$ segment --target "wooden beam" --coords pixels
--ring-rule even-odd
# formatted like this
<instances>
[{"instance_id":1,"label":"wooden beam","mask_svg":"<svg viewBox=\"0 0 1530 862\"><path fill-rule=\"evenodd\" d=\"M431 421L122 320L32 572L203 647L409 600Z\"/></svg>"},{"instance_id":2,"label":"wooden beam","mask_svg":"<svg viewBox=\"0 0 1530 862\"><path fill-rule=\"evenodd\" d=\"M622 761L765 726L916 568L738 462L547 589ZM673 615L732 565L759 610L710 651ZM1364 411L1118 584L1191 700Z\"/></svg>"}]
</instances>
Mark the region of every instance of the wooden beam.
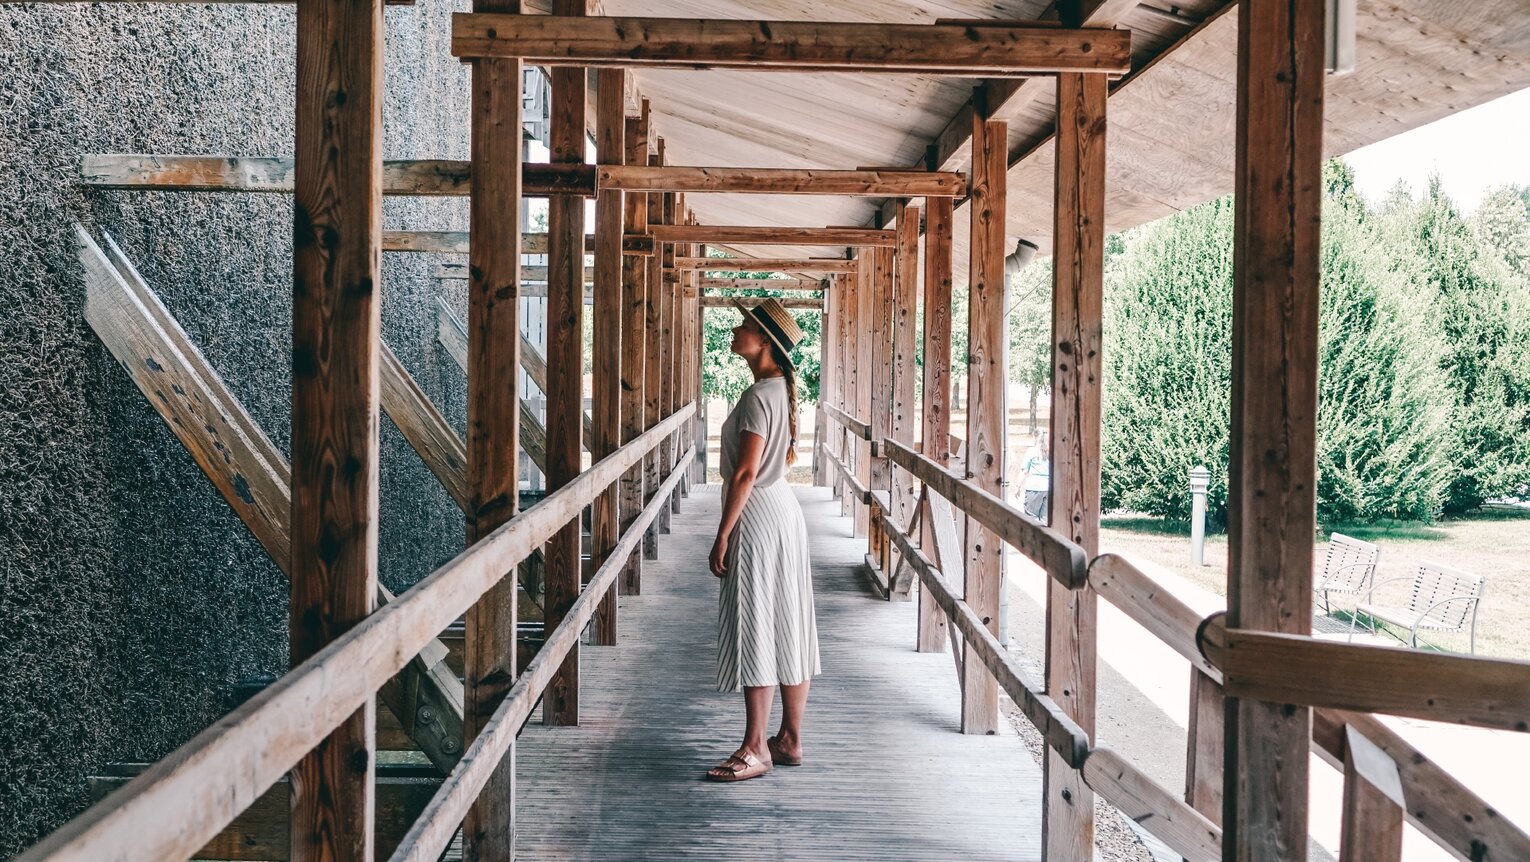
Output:
<instances>
[{"instance_id":1,"label":"wooden beam","mask_svg":"<svg viewBox=\"0 0 1530 862\"><path fill-rule=\"evenodd\" d=\"M887 579L892 575L888 564L888 542L881 528L881 513L891 487L890 466L881 442L890 436L894 397L893 385L895 373L892 354L892 333L894 313L895 254L892 248L878 247L865 250L870 259L873 296L872 316L863 320L871 341L871 368L882 371L873 375L868 418L871 426L872 446L868 487L874 491L883 492L871 516L871 529L868 535L868 551Z\"/></svg>"},{"instance_id":2,"label":"wooden beam","mask_svg":"<svg viewBox=\"0 0 1530 862\"><path fill-rule=\"evenodd\" d=\"M595 169L598 188L617 188L625 191L753 194L927 197L958 197L967 193L966 177L957 173L886 169L842 170L670 166L601 165Z\"/></svg>"},{"instance_id":3,"label":"wooden beam","mask_svg":"<svg viewBox=\"0 0 1530 862\"><path fill-rule=\"evenodd\" d=\"M660 246L658 255L648 260L647 291L644 323L648 356L645 365L645 423L650 428L662 415L662 379L664 370L660 337L662 298L665 288L664 246ZM652 497L661 481L658 451L654 450L644 459L644 504ZM648 217L650 225L664 223L664 194L651 191L648 195ZM656 522L647 531L643 545L644 560L658 560L658 526ZM647 156L647 165L656 167L665 165L666 147L663 137L654 135L653 150Z\"/></svg>"},{"instance_id":4,"label":"wooden beam","mask_svg":"<svg viewBox=\"0 0 1530 862\"><path fill-rule=\"evenodd\" d=\"M468 232L464 231L418 231L397 230L384 232L383 251L467 254L469 250ZM652 237L631 235L619 238L621 253L632 255L652 255L654 243ZM521 251L523 255L546 254L548 249L547 233L528 232L522 234ZM592 254L596 249L594 235L585 235L585 253Z\"/></svg>"},{"instance_id":5,"label":"wooden beam","mask_svg":"<svg viewBox=\"0 0 1530 862\"><path fill-rule=\"evenodd\" d=\"M450 310L442 300L438 300L438 341L462 371L466 374L468 365L468 338L464 324ZM546 431L537 415L523 396L520 400L518 438L521 448L539 470L545 473L546 455ZM520 349L521 367L540 389L546 378L546 370L539 354L523 335Z\"/></svg>"},{"instance_id":6,"label":"wooden beam","mask_svg":"<svg viewBox=\"0 0 1530 862\"><path fill-rule=\"evenodd\" d=\"M383 18L381 1L315 0L298 4L295 114L291 480L292 493L289 628L291 664L300 665L365 620L375 607L377 587L380 313L376 285L380 283L382 217L381 148ZM375 701L368 698L294 765L291 777L290 859L332 862L371 862L374 854L375 760Z\"/></svg>"},{"instance_id":7,"label":"wooden beam","mask_svg":"<svg viewBox=\"0 0 1530 862\"><path fill-rule=\"evenodd\" d=\"M584 200L565 197L548 201L548 292L546 311L548 457L546 477L548 490L556 490L577 476L581 470L582 434L584 285L587 277L584 262ZM584 68L559 67L551 69L550 163L584 165L586 145L585 122L587 88ZM544 551L547 560L544 611L549 630L556 628L578 597L582 585L581 522L577 515L551 537ZM542 723L551 726L577 726L579 715L579 659L577 642L553 675L545 694ZM586 11L586 0L553 0L555 13L581 17Z\"/></svg>"},{"instance_id":8,"label":"wooden beam","mask_svg":"<svg viewBox=\"0 0 1530 862\"><path fill-rule=\"evenodd\" d=\"M659 305L658 354L660 361L660 415L668 415L673 411L676 401L675 395L676 371L674 364L676 340L675 314L681 286L661 281L659 288ZM658 450L659 462L659 477L661 481L669 475L676 455L675 440L672 436L661 444ZM679 195L671 193L663 195L662 224L676 225L681 210ZM678 253L675 243L664 243L659 246L660 263L667 271L671 270ZM672 506L665 506L659 513L657 522L660 533L669 534L671 527Z\"/></svg>"},{"instance_id":9,"label":"wooden beam","mask_svg":"<svg viewBox=\"0 0 1530 862\"><path fill-rule=\"evenodd\" d=\"M240 157L202 155L89 154L82 156L81 181L84 185L106 189L210 192L282 193L293 191L295 171L292 157ZM470 163L456 160L394 160L382 164L382 194L400 196L468 196L472 185ZM557 166L545 164L526 164L521 167L524 193L530 197L572 195L589 197L595 194L595 170L593 166Z\"/></svg>"},{"instance_id":10,"label":"wooden beam","mask_svg":"<svg viewBox=\"0 0 1530 862\"><path fill-rule=\"evenodd\" d=\"M713 278L705 279L697 278L697 288L702 291L712 290L721 291L751 290L784 291L803 293L823 293L827 288L825 282L811 282L793 279L759 278ZM691 270L692 275L699 274L700 270Z\"/></svg>"},{"instance_id":11,"label":"wooden beam","mask_svg":"<svg viewBox=\"0 0 1530 862\"><path fill-rule=\"evenodd\" d=\"M978 92L962 106L935 138L931 155L921 166L934 170L955 170L968 163L971 157L972 127L975 105L982 104L989 119L1016 120L1036 97L1043 94L1047 82L1041 80L1008 78L985 81ZM1089 0L1081 3L1065 2L1052 4L1042 18L1056 18L1060 9L1074 9L1078 11L1066 13L1067 17L1078 17L1076 26L1087 28L1112 28L1123 22L1126 15L1139 6L1140 0Z\"/></svg>"},{"instance_id":12,"label":"wooden beam","mask_svg":"<svg viewBox=\"0 0 1530 862\"><path fill-rule=\"evenodd\" d=\"M966 478L985 491L1002 499L1006 462L1006 352L1004 315L1006 288L1004 271L1006 191L1005 170L1006 123L978 121L974 132L975 150L970 218L968 373ZM982 522L968 516L966 527L966 572L965 599L993 633L998 631L999 596L1002 580L1002 549L997 537ZM963 704L962 727L963 733L991 734L997 731L998 713L997 688L974 655L964 655L962 675Z\"/></svg>"},{"instance_id":13,"label":"wooden beam","mask_svg":"<svg viewBox=\"0 0 1530 862\"><path fill-rule=\"evenodd\" d=\"M676 257L674 261L674 269L681 270L736 272L781 272L786 271L828 273L849 273L856 269L857 261L833 258L786 259L691 257Z\"/></svg>"},{"instance_id":14,"label":"wooden beam","mask_svg":"<svg viewBox=\"0 0 1530 862\"><path fill-rule=\"evenodd\" d=\"M1228 527L1228 625L1234 628L1305 634L1311 626L1312 542L1315 520L1318 329L1325 5L1323 0L1247 0L1239 6L1238 77ZM1226 723L1224 858L1294 858L1306 854L1310 710L1293 705L1229 698Z\"/></svg>"},{"instance_id":15,"label":"wooden beam","mask_svg":"<svg viewBox=\"0 0 1530 862\"><path fill-rule=\"evenodd\" d=\"M821 299L799 297L779 297L778 300L784 308L796 310L814 310L823 308L823 303ZM724 296L701 296L700 301L701 308L735 308L732 298Z\"/></svg>"},{"instance_id":16,"label":"wooden beam","mask_svg":"<svg viewBox=\"0 0 1530 862\"><path fill-rule=\"evenodd\" d=\"M1404 817L1406 804L1397 764L1391 757L1353 727L1346 727L1343 810L1339 862L1399 862L1402 858Z\"/></svg>"},{"instance_id":17,"label":"wooden beam","mask_svg":"<svg viewBox=\"0 0 1530 862\"><path fill-rule=\"evenodd\" d=\"M1200 646L1209 661L1222 671L1224 689L1229 697L1364 712L1395 715L1521 732L1530 730L1530 662L1424 652L1405 648L1355 644L1318 640L1305 635L1226 628L1220 615L1201 627Z\"/></svg>"},{"instance_id":18,"label":"wooden beam","mask_svg":"<svg viewBox=\"0 0 1530 862\"><path fill-rule=\"evenodd\" d=\"M652 232L654 239L663 242L756 245L831 246L853 246L858 247L881 246L892 247L897 242L894 231L857 228L832 228L757 226L722 226L697 224L693 225L669 225L656 227Z\"/></svg>"},{"instance_id":19,"label":"wooden beam","mask_svg":"<svg viewBox=\"0 0 1530 862\"><path fill-rule=\"evenodd\" d=\"M594 462L615 451L621 444L623 275L624 271L621 244L624 228L624 193L616 189L599 192L595 206L595 307L593 311L592 360L592 422L589 448ZM625 116L624 95L630 76L625 70L615 69L598 72L596 161L619 162L625 158ZM592 564L598 572L615 551L620 532L619 487L612 486L597 499L592 514ZM593 640L596 645L615 645L618 636L617 585L613 578L594 616Z\"/></svg>"},{"instance_id":20,"label":"wooden beam","mask_svg":"<svg viewBox=\"0 0 1530 862\"><path fill-rule=\"evenodd\" d=\"M895 234L898 239L897 247L886 251L893 264L890 371L892 378L889 431L890 439L909 445L913 445L916 427L920 422L915 383L920 374L915 353L920 274L918 257L919 209L905 204ZM890 514L897 524L910 525L915 514L918 496L911 477L906 472L892 469L889 464ZM897 563L891 559L886 563L890 581L896 581ZM912 599L910 594L898 594L899 599Z\"/></svg>"},{"instance_id":21,"label":"wooden beam","mask_svg":"<svg viewBox=\"0 0 1530 862\"><path fill-rule=\"evenodd\" d=\"M467 531L469 545L485 539L516 515L518 508L519 365L520 211L523 192L522 61L516 58L479 60L471 68L470 184L470 264L468 332L468 461L472 504ZM471 745L512 685L518 672L516 648L517 592L514 578L497 578L473 603L465 619L466 659L464 674L467 703L463 745ZM514 858L514 745L496 765L462 824L464 862ZM474 8L482 12L520 13L519 0L474 0Z\"/></svg>"},{"instance_id":22,"label":"wooden beam","mask_svg":"<svg viewBox=\"0 0 1530 862\"><path fill-rule=\"evenodd\" d=\"M873 358L874 343L867 325L876 312L874 273L875 268L871 256L873 250L856 250L857 258L864 264L857 268L856 315L851 332L855 347L855 361L857 365L856 388L847 410L852 410L855 415L870 418L876 374ZM869 436L866 440L852 440L855 460L850 464L859 482L869 488L872 449ZM871 525L869 505L860 501L855 507L855 534L869 537Z\"/></svg>"},{"instance_id":23,"label":"wooden beam","mask_svg":"<svg viewBox=\"0 0 1530 862\"><path fill-rule=\"evenodd\" d=\"M547 266L528 266L522 265L521 272L523 290L521 296L545 296L549 270ZM440 263L436 269L436 277L445 280L467 280L470 276L470 266L462 263ZM593 267L585 266L583 270L583 281L586 286L593 284L594 272Z\"/></svg>"},{"instance_id":24,"label":"wooden beam","mask_svg":"<svg viewBox=\"0 0 1530 862\"><path fill-rule=\"evenodd\" d=\"M85 318L236 514L256 538L284 576L290 576L291 470L286 457L257 425L110 237L106 236L104 251L81 227L75 226L86 287ZM446 648L436 640L379 693L381 698L400 719L415 744L443 771L454 764L460 752L462 687L445 663ZM432 719L418 721L418 705L431 706ZM390 602L392 594L379 584L378 604Z\"/></svg>"},{"instance_id":25,"label":"wooden beam","mask_svg":"<svg viewBox=\"0 0 1530 862\"><path fill-rule=\"evenodd\" d=\"M622 363L621 442L625 444L638 437L646 427L647 336L646 313L648 298L648 276L653 259L624 258L622 265ZM624 475L621 481L619 506L622 531L626 531L645 506L645 473L640 464ZM648 104L645 100L639 117L625 119L625 160L631 164L647 163L649 125ZM646 232L648 225L648 194L626 193L624 199L624 229L630 233ZM638 594L641 589L643 554L631 554L618 582L618 593Z\"/></svg>"},{"instance_id":26,"label":"wooden beam","mask_svg":"<svg viewBox=\"0 0 1530 862\"><path fill-rule=\"evenodd\" d=\"M1066 535L1091 558L1098 553L1100 483L1101 349L1103 303L1106 82L1101 76L1066 74L1057 76L1058 133L1056 139L1052 332L1051 485L1048 522ZM1055 582L1048 583L1046 673L1047 690L1092 737L1095 725L1097 598L1087 584L1071 590ZM1077 773L1053 757L1044 763L1043 856L1060 860L1092 860L1094 843L1094 797Z\"/></svg>"},{"instance_id":27,"label":"wooden beam","mask_svg":"<svg viewBox=\"0 0 1530 862\"><path fill-rule=\"evenodd\" d=\"M922 25L859 22L769 21L607 17L587 19L571 17L456 14L453 20L453 55L461 57L521 57L539 64L799 72L828 70L863 73L901 73L987 77L1081 71L1122 74L1130 70L1130 33L1112 30L1071 30L1030 22L941 23Z\"/></svg>"},{"instance_id":28,"label":"wooden beam","mask_svg":"<svg viewBox=\"0 0 1530 862\"><path fill-rule=\"evenodd\" d=\"M1176 797L1125 758L1108 747L1092 748L1081 773L1090 787L1120 810L1121 814L1162 840L1182 858L1191 862L1221 862L1220 845L1222 832L1214 822Z\"/></svg>"},{"instance_id":29,"label":"wooden beam","mask_svg":"<svg viewBox=\"0 0 1530 862\"><path fill-rule=\"evenodd\" d=\"M923 349L921 421L921 452L942 468L949 463L950 406L951 402L953 253L953 203L951 199L929 198L925 209L923 295ZM949 634L949 623L938 604L924 589L919 596L918 651L923 652L944 652ZM921 523L920 544L924 547L934 547L933 520L925 517Z\"/></svg>"}]
</instances>

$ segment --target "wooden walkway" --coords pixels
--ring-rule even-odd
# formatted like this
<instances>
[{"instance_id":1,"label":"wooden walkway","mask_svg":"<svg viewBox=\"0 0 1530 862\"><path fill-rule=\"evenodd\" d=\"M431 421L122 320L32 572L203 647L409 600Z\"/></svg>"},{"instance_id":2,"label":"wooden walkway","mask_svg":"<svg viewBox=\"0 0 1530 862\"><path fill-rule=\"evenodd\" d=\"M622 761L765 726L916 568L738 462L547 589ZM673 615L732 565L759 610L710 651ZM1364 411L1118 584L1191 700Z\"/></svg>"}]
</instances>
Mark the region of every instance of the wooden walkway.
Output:
<instances>
[{"instance_id":1,"label":"wooden walkway","mask_svg":"<svg viewBox=\"0 0 1530 862\"><path fill-rule=\"evenodd\" d=\"M704 782L701 773L733 750L742 734L742 695L715 692L716 581L705 568L721 505L717 485L694 488L661 548L662 559L645 565L643 595L621 598L619 646L582 648L582 727L546 729L534 715L518 746L517 857L530 860L932 860L1039 860L1041 776L1016 735L965 736L958 733L959 693L950 655L914 653L916 607L874 599L857 567L865 548L824 488L799 488L811 535L823 669L812 690L804 731L805 766L779 768L763 778L735 785Z\"/></svg>"}]
</instances>

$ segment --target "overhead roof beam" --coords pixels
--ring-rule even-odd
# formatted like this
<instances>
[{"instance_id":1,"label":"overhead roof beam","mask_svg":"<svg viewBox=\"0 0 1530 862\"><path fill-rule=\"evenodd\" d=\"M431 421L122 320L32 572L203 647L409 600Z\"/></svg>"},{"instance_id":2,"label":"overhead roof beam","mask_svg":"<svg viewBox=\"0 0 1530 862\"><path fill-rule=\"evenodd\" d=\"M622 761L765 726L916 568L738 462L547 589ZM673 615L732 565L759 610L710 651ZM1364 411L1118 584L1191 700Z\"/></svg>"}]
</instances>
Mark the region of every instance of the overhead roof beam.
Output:
<instances>
[{"instance_id":1,"label":"overhead roof beam","mask_svg":"<svg viewBox=\"0 0 1530 862\"><path fill-rule=\"evenodd\" d=\"M542 16L459 13L453 17L453 55L463 58L519 57L536 64L798 72L827 71L993 77L1045 74L1069 71L1123 74L1130 69L1130 34L1111 30L1064 29L1048 22L974 21L928 24L895 24L858 22L761 21L718 19Z\"/></svg>"},{"instance_id":2,"label":"overhead roof beam","mask_svg":"<svg viewBox=\"0 0 1530 862\"><path fill-rule=\"evenodd\" d=\"M677 270L692 270L738 272L775 272L780 271L834 273L854 273L858 264L855 260L799 258L795 259L676 257L672 267Z\"/></svg>"},{"instance_id":3,"label":"overhead roof beam","mask_svg":"<svg viewBox=\"0 0 1530 862\"><path fill-rule=\"evenodd\" d=\"M786 309L802 309L819 310L823 308L823 302L820 298L800 297L776 297L777 301ZM724 296L700 296L699 301L702 308L731 308L736 298Z\"/></svg>"},{"instance_id":4,"label":"overhead roof beam","mask_svg":"<svg viewBox=\"0 0 1530 862\"><path fill-rule=\"evenodd\" d=\"M523 195L530 197L557 195L593 196L599 188L638 192L710 192L744 194L797 194L890 197L963 196L966 192L966 178L959 173L916 170L834 170L524 163L522 167ZM91 154L82 157L81 177L84 185L113 189L281 193L293 191L293 160L289 157L235 157L208 155ZM406 160L383 162L383 190L388 195L466 196L472 187L469 162L451 160Z\"/></svg>"},{"instance_id":5,"label":"overhead roof beam","mask_svg":"<svg viewBox=\"0 0 1530 862\"><path fill-rule=\"evenodd\" d=\"M469 236L467 231L426 231L391 230L383 232L383 251L464 254L469 253ZM624 254L651 256L654 250L654 237L630 234L622 237L622 249ZM522 233L521 254L546 254L548 249L547 233L543 232ZM594 253L594 236L586 233L585 238L585 253Z\"/></svg>"},{"instance_id":6,"label":"overhead roof beam","mask_svg":"<svg viewBox=\"0 0 1530 862\"><path fill-rule=\"evenodd\" d=\"M893 231L858 228L831 228L758 226L724 226L697 224L687 225L659 225L651 227L650 232L655 240L663 242L718 244L822 246L881 246L892 247L896 241L896 235Z\"/></svg>"},{"instance_id":7,"label":"overhead roof beam","mask_svg":"<svg viewBox=\"0 0 1530 862\"><path fill-rule=\"evenodd\" d=\"M834 170L713 167L601 165L596 167L596 183L598 189L619 189L630 192L656 192L837 195L881 197L960 197L967 193L966 177L959 173L888 169Z\"/></svg>"}]
</instances>

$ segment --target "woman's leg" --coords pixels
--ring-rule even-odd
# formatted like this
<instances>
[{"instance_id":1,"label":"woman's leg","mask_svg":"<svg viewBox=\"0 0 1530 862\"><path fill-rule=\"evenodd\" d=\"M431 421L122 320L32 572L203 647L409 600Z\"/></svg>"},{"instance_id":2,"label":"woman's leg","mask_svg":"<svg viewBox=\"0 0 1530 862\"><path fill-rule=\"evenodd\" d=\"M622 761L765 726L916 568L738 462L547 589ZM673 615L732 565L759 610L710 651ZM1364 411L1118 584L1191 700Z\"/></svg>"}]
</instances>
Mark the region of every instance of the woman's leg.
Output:
<instances>
[{"instance_id":1,"label":"woman's leg","mask_svg":"<svg viewBox=\"0 0 1530 862\"><path fill-rule=\"evenodd\" d=\"M791 757L801 757L801 725L808 697L811 679L796 684L780 686L783 706L782 722L776 740L778 750Z\"/></svg>"},{"instance_id":2,"label":"woman's leg","mask_svg":"<svg viewBox=\"0 0 1530 862\"><path fill-rule=\"evenodd\" d=\"M746 686L744 691L746 704L746 728L742 748L764 761L771 760L766 741L766 731L774 694L774 686Z\"/></svg>"}]
</instances>

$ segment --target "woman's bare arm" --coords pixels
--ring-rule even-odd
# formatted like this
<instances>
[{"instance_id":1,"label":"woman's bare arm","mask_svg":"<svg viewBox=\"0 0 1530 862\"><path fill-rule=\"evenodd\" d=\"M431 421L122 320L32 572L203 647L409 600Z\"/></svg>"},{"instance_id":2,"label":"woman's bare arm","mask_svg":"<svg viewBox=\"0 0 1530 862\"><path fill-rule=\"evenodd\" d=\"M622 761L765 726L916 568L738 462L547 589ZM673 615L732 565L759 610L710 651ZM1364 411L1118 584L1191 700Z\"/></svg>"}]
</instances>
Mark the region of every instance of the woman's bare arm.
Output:
<instances>
[{"instance_id":1,"label":"woman's bare arm","mask_svg":"<svg viewBox=\"0 0 1530 862\"><path fill-rule=\"evenodd\" d=\"M730 477L725 477L726 494L717 537L710 558L710 568L715 576L724 577L726 570L724 560L726 555L729 537L736 526L754 485L763 456L766 441L761 435L748 431L740 433L740 448L738 461Z\"/></svg>"}]
</instances>

